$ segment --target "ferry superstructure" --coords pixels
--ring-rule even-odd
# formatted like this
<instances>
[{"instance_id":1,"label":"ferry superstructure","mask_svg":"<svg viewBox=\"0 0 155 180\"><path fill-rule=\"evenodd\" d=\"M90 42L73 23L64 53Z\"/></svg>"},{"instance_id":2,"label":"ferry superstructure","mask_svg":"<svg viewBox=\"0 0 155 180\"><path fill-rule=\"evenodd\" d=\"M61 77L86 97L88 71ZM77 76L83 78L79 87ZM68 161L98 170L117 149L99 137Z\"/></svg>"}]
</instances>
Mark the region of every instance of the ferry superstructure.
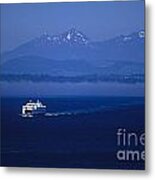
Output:
<instances>
[{"instance_id":1,"label":"ferry superstructure","mask_svg":"<svg viewBox=\"0 0 155 180\"><path fill-rule=\"evenodd\" d=\"M22 106L22 116L26 116L24 117L29 116L31 116L35 115L44 114L46 113L46 105L44 105L38 100L35 102L34 102L31 100L29 100L29 102Z\"/></svg>"}]
</instances>

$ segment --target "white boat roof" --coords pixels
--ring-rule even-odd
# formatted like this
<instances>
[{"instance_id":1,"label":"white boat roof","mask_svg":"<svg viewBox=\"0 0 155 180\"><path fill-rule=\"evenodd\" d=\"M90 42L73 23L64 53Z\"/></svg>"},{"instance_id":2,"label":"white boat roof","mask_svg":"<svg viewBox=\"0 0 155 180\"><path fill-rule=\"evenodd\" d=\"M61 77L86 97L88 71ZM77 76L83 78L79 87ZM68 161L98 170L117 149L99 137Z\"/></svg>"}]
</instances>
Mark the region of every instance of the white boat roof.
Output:
<instances>
[{"instance_id":1,"label":"white boat roof","mask_svg":"<svg viewBox=\"0 0 155 180\"><path fill-rule=\"evenodd\" d=\"M25 106L44 106L45 107L45 105L43 105L38 99L37 102L32 102L32 101L31 99L28 103L27 102Z\"/></svg>"}]
</instances>

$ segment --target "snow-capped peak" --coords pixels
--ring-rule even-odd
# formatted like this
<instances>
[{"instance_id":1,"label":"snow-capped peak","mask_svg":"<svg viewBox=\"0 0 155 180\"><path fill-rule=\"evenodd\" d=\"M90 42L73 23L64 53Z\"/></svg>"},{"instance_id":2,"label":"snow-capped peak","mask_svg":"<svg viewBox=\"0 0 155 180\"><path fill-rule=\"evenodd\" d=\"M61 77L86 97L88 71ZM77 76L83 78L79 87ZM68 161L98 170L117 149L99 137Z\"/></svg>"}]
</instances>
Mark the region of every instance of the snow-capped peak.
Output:
<instances>
[{"instance_id":1,"label":"snow-capped peak","mask_svg":"<svg viewBox=\"0 0 155 180\"><path fill-rule=\"evenodd\" d=\"M62 34L63 38L64 41L67 42L71 43L71 44L75 43L74 44L76 43L81 44L87 44L88 43L88 39L84 34L77 30L73 28L71 29L66 32Z\"/></svg>"},{"instance_id":2,"label":"snow-capped peak","mask_svg":"<svg viewBox=\"0 0 155 180\"><path fill-rule=\"evenodd\" d=\"M64 44L75 45L86 45L88 43L88 39L83 33L79 31L74 28L72 28L67 31L61 34L51 36L49 35L45 32L44 33L40 38L41 42L48 42L46 43L53 45L51 44L56 44L60 45Z\"/></svg>"},{"instance_id":3,"label":"snow-capped peak","mask_svg":"<svg viewBox=\"0 0 155 180\"><path fill-rule=\"evenodd\" d=\"M121 36L123 37L123 41L125 41L125 42L137 40L144 39L145 35L145 34L144 30L140 30L140 31L133 33L129 35L127 35L123 36L125 35Z\"/></svg>"}]
</instances>

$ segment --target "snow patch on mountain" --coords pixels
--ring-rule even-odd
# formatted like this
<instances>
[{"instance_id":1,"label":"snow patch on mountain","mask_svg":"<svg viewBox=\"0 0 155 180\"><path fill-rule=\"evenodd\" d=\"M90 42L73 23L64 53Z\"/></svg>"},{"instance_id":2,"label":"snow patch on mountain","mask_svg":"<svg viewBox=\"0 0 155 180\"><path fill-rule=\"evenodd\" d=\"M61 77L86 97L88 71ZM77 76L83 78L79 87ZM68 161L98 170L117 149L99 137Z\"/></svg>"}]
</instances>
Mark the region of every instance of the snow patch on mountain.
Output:
<instances>
[{"instance_id":1,"label":"snow patch on mountain","mask_svg":"<svg viewBox=\"0 0 155 180\"><path fill-rule=\"evenodd\" d=\"M131 40L133 38L129 36L125 36L123 40L126 41Z\"/></svg>"},{"instance_id":2,"label":"snow patch on mountain","mask_svg":"<svg viewBox=\"0 0 155 180\"><path fill-rule=\"evenodd\" d=\"M144 38L145 37L145 33L142 29L142 31L139 31L139 36L140 38Z\"/></svg>"},{"instance_id":3,"label":"snow patch on mountain","mask_svg":"<svg viewBox=\"0 0 155 180\"><path fill-rule=\"evenodd\" d=\"M71 38L70 32L67 36L67 39L70 40Z\"/></svg>"}]
</instances>

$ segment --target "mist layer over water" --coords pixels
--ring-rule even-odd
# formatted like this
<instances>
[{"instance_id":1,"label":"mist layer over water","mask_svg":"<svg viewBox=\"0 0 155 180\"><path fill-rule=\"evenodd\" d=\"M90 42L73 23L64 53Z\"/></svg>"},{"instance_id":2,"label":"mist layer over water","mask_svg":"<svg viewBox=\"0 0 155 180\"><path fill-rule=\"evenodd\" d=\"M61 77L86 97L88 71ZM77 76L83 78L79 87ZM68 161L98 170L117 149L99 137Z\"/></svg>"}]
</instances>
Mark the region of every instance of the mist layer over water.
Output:
<instances>
[{"instance_id":1,"label":"mist layer over water","mask_svg":"<svg viewBox=\"0 0 155 180\"><path fill-rule=\"evenodd\" d=\"M87 96L85 95L104 96L144 96L144 83L133 84L115 83L116 82L110 83L86 83L88 82L82 83L42 83L22 82L14 82L8 83L10 82L1 82L1 92L2 96L43 96L64 95L77 95L81 96L82 95Z\"/></svg>"}]
</instances>

